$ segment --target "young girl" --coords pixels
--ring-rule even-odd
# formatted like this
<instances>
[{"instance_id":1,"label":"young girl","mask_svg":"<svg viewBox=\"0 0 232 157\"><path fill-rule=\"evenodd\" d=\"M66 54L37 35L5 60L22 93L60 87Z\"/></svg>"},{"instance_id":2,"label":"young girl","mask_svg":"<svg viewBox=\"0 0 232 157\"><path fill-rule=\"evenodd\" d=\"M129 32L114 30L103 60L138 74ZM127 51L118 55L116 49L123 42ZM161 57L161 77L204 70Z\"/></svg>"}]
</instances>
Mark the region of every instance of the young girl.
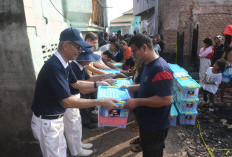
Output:
<instances>
[{"instance_id":1,"label":"young girl","mask_svg":"<svg viewBox=\"0 0 232 157\"><path fill-rule=\"evenodd\" d=\"M203 81L203 98L206 105L208 100L207 95L209 95L210 105L211 106L215 105L214 104L214 96L216 93L218 89L219 85L220 84L222 79L222 74L220 74L224 71L226 63L224 59L219 59L214 63L213 67L209 67L206 72Z\"/></svg>"}]
</instances>

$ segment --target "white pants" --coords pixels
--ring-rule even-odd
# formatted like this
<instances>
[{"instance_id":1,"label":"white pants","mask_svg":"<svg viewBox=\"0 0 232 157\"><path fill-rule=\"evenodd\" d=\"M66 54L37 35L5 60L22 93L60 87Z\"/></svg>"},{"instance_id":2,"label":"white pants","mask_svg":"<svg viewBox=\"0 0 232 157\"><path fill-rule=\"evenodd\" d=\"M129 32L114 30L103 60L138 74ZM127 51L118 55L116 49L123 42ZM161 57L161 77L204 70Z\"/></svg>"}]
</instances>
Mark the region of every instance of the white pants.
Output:
<instances>
[{"instance_id":1,"label":"white pants","mask_svg":"<svg viewBox=\"0 0 232 157\"><path fill-rule=\"evenodd\" d=\"M209 67L210 67L211 63L210 59L202 58L200 58L200 62L199 77L199 83L202 87L203 85L203 83L202 82L204 78L206 72Z\"/></svg>"},{"instance_id":2,"label":"white pants","mask_svg":"<svg viewBox=\"0 0 232 157\"><path fill-rule=\"evenodd\" d=\"M66 151L67 147L66 142L64 135L64 128L63 117L57 119L51 120L42 119L37 117L33 114L31 124L33 134L35 138L39 140L41 150L42 150L43 157L66 157Z\"/></svg>"},{"instance_id":3,"label":"white pants","mask_svg":"<svg viewBox=\"0 0 232 157\"><path fill-rule=\"evenodd\" d=\"M81 143L82 137L82 126L80 112L78 108L67 108L64 117L64 131L66 139L68 146L69 149L72 156L77 156L78 154L82 149L82 141ZM79 97L79 95L74 96L77 97Z\"/></svg>"}]
</instances>

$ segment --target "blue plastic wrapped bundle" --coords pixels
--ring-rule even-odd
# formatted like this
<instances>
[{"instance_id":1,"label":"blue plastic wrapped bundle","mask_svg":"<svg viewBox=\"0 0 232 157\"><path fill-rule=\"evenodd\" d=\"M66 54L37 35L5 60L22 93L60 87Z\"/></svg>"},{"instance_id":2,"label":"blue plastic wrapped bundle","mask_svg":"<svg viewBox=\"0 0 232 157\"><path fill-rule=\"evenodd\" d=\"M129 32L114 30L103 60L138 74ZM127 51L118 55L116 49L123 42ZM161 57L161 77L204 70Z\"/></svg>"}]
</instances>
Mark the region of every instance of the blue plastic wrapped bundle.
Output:
<instances>
[{"instance_id":1,"label":"blue plastic wrapped bundle","mask_svg":"<svg viewBox=\"0 0 232 157\"><path fill-rule=\"evenodd\" d=\"M178 113L174 105L174 104L171 105L170 116L170 126L176 127L176 121L178 114Z\"/></svg>"},{"instance_id":2,"label":"blue plastic wrapped bundle","mask_svg":"<svg viewBox=\"0 0 232 157\"><path fill-rule=\"evenodd\" d=\"M196 81L191 78L187 78L185 79L177 79L177 82L176 89L180 96L181 97L184 99L185 99L189 98L194 99L198 98L198 95L200 86Z\"/></svg>"},{"instance_id":3,"label":"blue plastic wrapped bundle","mask_svg":"<svg viewBox=\"0 0 232 157\"><path fill-rule=\"evenodd\" d=\"M182 112L178 106L177 104L177 108L179 113L179 121L180 125L195 125L196 117L198 113L197 111L193 112Z\"/></svg>"},{"instance_id":4,"label":"blue plastic wrapped bundle","mask_svg":"<svg viewBox=\"0 0 232 157\"><path fill-rule=\"evenodd\" d=\"M133 84L133 83L132 79L124 78L120 78L118 79L114 79L116 82L115 86L119 87L123 85L129 85Z\"/></svg>"},{"instance_id":5,"label":"blue plastic wrapped bundle","mask_svg":"<svg viewBox=\"0 0 232 157\"><path fill-rule=\"evenodd\" d=\"M129 98L131 98L127 89L121 89L118 87L101 86L99 87L98 88L98 92L97 97L98 99L105 98L115 98L120 101L117 103L116 103L119 107L119 108L111 110L110 111L105 108L101 106L99 107L98 120L98 126L101 127L108 126L115 127L126 128L127 121L129 110L124 108L123 109L125 101L122 101Z\"/></svg>"},{"instance_id":6,"label":"blue plastic wrapped bundle","mask_svg":"<svg viewBox=\"0 0 232 157\"><path fill-rule=\"evenodd\" d=\"M116 73L120 73L120 69L106 69L108 70L103 70L104 72L116 74Z\"/></svg>"},{"instance_id":7,"label":"blue plastic wrapped bundle","mask_svg":"<svg viewBox=\"0 0 232 157\"><path fill-rule=\"evenodd\" d=\"M178 92L174 89L173 96L175 100L177 106L179 107L180 111L185 112L195 112L197 109L197 105L199 101L199 98L191 99L187 98L187 99L181 97Z\"/></svg>"}]
</instances>

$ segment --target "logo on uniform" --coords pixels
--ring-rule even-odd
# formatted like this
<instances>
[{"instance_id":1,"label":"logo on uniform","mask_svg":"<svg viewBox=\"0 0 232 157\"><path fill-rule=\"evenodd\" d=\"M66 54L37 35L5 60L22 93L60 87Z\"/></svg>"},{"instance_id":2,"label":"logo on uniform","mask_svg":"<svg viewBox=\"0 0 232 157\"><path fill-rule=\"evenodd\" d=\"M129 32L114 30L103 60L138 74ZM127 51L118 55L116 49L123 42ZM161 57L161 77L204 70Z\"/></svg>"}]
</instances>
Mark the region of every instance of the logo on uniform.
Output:
<instances>
[{"instance_id":1,"label":"logo on uniform","mask_svg":"<svg viewBox=\"0 0 232 157\"><path fill-rule=\"evenodd\" d=\"M148 76L145 76L144 81L144 82L148 82Z\"/></svg>"}]
</instances>

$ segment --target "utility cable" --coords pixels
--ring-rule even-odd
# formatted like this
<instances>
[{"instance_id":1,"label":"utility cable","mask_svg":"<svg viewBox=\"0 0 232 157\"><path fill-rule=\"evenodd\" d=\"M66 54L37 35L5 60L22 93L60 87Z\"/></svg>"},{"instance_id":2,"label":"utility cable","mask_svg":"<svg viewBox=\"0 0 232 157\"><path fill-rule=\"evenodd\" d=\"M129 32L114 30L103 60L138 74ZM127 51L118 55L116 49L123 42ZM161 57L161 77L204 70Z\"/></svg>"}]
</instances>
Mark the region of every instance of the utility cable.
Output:
<instances>
[{"instance_id":1,"label":"utility cable","mask_svg":"<svg viewBox=\"0 0 232 157\"><path fill-rule=\"evenodd\" d=\"M65 19L68 21L70 21L59 11L51 0L49 0L52 5L57 12ZM71 24L70 25L71 27Z\"/></svg>"}]
</instances>

